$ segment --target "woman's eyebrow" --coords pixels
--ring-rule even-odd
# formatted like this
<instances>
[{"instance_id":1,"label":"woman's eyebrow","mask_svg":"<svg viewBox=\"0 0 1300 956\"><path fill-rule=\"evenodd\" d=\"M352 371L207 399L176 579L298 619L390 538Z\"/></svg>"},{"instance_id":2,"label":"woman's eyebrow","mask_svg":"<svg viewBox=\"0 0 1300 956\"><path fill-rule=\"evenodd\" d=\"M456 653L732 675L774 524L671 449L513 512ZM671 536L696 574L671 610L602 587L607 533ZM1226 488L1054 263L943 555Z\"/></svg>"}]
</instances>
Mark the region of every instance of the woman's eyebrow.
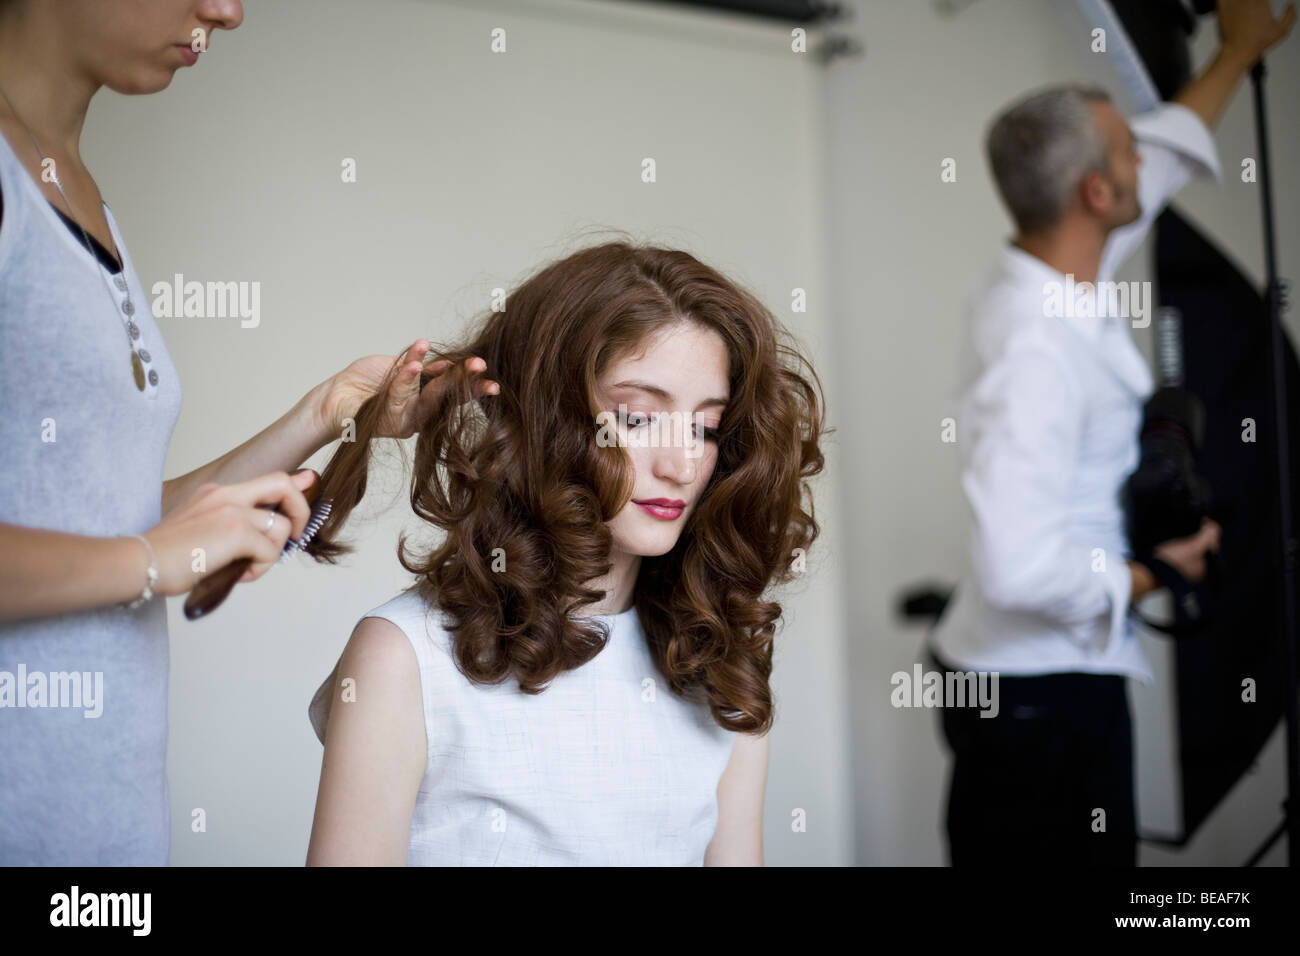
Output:
<instances>
[{"instance_id":1,"label":"woman's eyebrow","mask_svg":"<svg viewBox=\"0 0 1300 956\"><path fill-rule=\"evenodd\" d=\"M676 399L672 394L660 387L650 383L641 381L624 381L609 386L610 389L633 389L643 391L671 403ZM703 400L698 407L715 406L725 407L728 403L728 399L714 397Z\"/></svg>"}]
</instances>

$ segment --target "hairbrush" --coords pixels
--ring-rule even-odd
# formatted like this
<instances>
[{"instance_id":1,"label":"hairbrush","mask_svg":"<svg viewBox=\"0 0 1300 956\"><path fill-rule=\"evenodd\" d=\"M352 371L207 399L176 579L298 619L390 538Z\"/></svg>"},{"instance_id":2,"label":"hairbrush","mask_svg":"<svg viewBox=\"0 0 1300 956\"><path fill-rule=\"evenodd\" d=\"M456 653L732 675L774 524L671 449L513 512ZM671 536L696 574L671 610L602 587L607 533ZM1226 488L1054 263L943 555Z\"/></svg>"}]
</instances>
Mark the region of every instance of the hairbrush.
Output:
<instances>
[{"instance_id":1,"label":"hairbrush","mask_svg":"<svg viewBox=\"0 0 1300 956\"><path fill-rule=\"evenodd\" d=\"M219 606L225 600L252 563L250 556L233 561L214 573L200 580L188 595L184 605L186 619L195 620L208 614ZM311 512L302 534L298 539L288 539L277 562L282 563L310 542L326 521L333 509L330 499L317 500L321 488L320 475L313 471L314 479L303 493ZM272 512L283 513L278 505Z\"/></svg>"}]
</instances>

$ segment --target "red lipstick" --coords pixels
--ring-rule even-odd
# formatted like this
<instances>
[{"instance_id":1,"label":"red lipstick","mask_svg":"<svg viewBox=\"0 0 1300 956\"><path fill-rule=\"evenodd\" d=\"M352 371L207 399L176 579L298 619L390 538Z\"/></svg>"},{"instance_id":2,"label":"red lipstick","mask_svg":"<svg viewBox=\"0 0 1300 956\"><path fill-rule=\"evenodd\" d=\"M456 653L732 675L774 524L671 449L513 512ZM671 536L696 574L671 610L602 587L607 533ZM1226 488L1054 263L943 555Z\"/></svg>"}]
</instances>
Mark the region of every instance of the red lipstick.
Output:
<instances>
[{"instance_id":1,"label":"red lipstick","mask_svg":"<svg viewBox=\"0 0 1300 956\"><path fill-rule=\"evenodd\" d=\"M658 498L633 501L651 516L664 520L674 520L680 517L684 510L685 502L679 499Z\"/></svg>"}]
</instances>

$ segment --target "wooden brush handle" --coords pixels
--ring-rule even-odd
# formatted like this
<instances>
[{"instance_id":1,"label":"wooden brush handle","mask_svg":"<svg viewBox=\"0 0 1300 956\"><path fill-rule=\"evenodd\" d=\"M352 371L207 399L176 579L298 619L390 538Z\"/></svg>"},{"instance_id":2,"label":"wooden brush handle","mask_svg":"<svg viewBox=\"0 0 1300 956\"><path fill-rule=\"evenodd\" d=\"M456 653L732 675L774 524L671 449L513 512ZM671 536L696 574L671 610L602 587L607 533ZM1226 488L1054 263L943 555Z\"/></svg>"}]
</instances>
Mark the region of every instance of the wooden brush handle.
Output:
<instances>
[{"instance_id":1,"label":"wooden brush handle","mask_svg":"<svg viewBox=\"0 0 1300 956\"><path fill-rule=\"evenodd\" d=\"M187 619L194 620L205 615L220 605L233 589L234 586L251 565L251 558L244 557L228 564L216 572L200 580L188 595L184 605L184 612Z\"/></svg>"}]
</instances>

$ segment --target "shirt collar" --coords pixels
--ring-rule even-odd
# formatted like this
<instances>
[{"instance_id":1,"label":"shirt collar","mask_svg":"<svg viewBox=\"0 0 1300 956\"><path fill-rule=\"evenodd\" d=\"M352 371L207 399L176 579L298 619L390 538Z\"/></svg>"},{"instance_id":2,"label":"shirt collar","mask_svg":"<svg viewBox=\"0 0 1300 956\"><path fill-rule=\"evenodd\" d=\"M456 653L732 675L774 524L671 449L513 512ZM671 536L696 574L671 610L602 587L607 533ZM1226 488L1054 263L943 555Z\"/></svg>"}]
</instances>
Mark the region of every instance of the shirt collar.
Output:
<instances>
[{"instance_id":1,"label":"shirt collar","mask_svg":"<svg viewBox=\"0 0 1300 956\"><path fill-rule=\"evenodd\" d=\"M1118 317L1097 315L1095 288L1091 283L1086 286L1071 276L1066 276L1044 261L1007 241L1003 248L1003 263L1007 272L1023 285L1025 296L1032 294L1041 305L1043 315L1048 318L1056 318L1067 323L1091 341L1095 341L1105 325L1119 321Z\"/></svg>"},{"instance_id":2,"label":"shirt collar","mask_svg":"<svg viewBox=\"0 0 1300 956\"><path fill-rule=\"evenodd\" d=\"M1095 305L1095 289L1091 294L1094 299L1087 302L1087 292L1071 286L1072 280L1042 260L1007 241L1003 253L1003 268L1019 287L1026 298L1033 297L1045 318L1052 318L1057 303L1048 303L1048 296L1059 290L1060 304L1067 307L1057 312L1059 319L1078 331L1087 341L1102 351L1106 363L1121 381L1139 395L1149 394L1152 386L1151 374L1144 360L1134 347L1122 323L1128 320L1114 315L1098 316ZM1102 343L1102 332L1107 329L1120 334L1110 335ZM1085 308L1077 308L1081 304L1076 297L1082 293L1085 297Z\"/></svg>"}]
</instances>

